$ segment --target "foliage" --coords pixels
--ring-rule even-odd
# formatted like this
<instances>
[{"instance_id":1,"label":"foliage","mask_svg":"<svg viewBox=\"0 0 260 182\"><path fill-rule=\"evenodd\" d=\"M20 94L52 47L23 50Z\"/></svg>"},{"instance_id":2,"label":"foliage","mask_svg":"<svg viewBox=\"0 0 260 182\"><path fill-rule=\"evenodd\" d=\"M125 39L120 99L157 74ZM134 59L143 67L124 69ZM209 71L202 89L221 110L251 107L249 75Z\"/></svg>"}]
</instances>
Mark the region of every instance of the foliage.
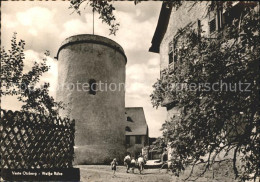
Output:
<instances>
[{"instance_id":1,"label":"foliage","mask_svg":"<svg viewBox=\"0 0 260 182\"><path fill-rule=\"evenodd\" d=\"M78 14L81 14L80 7L82 4L82 3L86 2L87 4L93 8L93 12L98 12L100 16L99 19L100 19L110 27L110 34L116 35L116 33L120 24L116 22L116 19L113 13L115 9L112 4L111 1L112 0L105 1L107 0L95 0L91 1L83 0L71 0L70 3L70 8L74 9Z\"/></svg>"},{"instance_id":2,"label":"foliage","mask_svg":"<svg viewBox=\"0 0 260 182\"><path fill-rule=\"evenodd\" d=\"M36 86L39 82L42 75L49 70L49 66L46 65L47 57L50 54L47 50L45 54L46 57L39 63L35 62L30 71L26 72L24 69L25 57L24 53L25 41L21 40L17 43L16 34L15 32L11 41L11 50L8 50L8 53L3 47L1 50L1 96L12 96L16 95L19 101L23 102L22 110L29 111L36 113L40 113L49 116L58 116L58 108L64 108L62 102L55 102L53 98L49 94L49 83L45 83L39 87Z\"/></svg>"},{"instance_id":3,"label":"foliage","mask_svg":"<svg viewBox=\"0 0 260 182\"><path fill-rule=\"evenodd\" d=\"M259 139L258 126L259 114L257 109L259 98L258 92L259 76L259 35L260 29L259 14L255 12L251 6L245 6L240 19L234 19L233 24L225 25L225 29L218 33L215 38L207 38L201 37L196 31L191 28L186 31L181 30L178 32L188 38L188 42L178 50L178 62L176 68L169 68L163 71L163 74L154 85L154 90L151 96L153 106L157 107L163 104L166 99L176 103L175 107L179 109L180 116L175 116L168 121L162 126L163 136L173 149L172 162L174 172L177 176L190 165L195 166L199 164L204 164L204 169L201 174L202 176L214 163L226 161L226 157L219 161L216 159L221 153L226 155L232 155L233 170L236 177L243 181L253 179L255 180L259 174L258 168L259 160ZM212 89L215 82L219 86L217 91ZM223 86L221 89L221 83L226 83L233 86ZM240 160L242 165L238 165L238 160ZM248 83L240 85L240 90L238 84L241 83ZM236 92L234 89L237 83Z\"/></svg>"},{"instance_id":4,"label":"foliage","mask_svg":"<svg viewBox=\"0 0 260 182\"><path fill-rule=\"evenodd\" d=\"M116 35L116 33L119 29L120 24L116 22L116 18L113 13L115 9L112 3L112 0L94 0L90 1L86 0L70 0L70 7L68 7L75 10L80 16L81 12L80 9L81 5L85 2L90 6L93 8L93 12L98 12L100 16L99 15L99 19L100 19L109 26L110 34ZM165 2L168 3L168 6L172 6L176 8L177 9L182 5L182 1L179 1L172 0ZM141 3L141 0L134 0L134 4L136 5L139 3Z\"/></svg>"}]
</instances>

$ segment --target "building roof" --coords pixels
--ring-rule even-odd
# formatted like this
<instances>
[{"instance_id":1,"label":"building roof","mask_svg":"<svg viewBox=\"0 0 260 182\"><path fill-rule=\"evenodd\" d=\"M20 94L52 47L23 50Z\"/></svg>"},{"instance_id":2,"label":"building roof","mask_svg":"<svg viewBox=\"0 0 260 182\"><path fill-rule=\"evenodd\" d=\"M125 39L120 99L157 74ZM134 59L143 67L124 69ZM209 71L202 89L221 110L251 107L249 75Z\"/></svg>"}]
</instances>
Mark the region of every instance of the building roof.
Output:
<instances>
[{"instance_id":1,"label":"building roof","mask_svg":"<svg viewBox=\"0 0 260 182\"><path fill-rule=\"evenodd\" d=\"M146 122L144 111L142 107L127 107L129 108L125 108L126 118L126 127L128 127L128 131L125 132L125 135L148 135L148 126Z\"/></svg>"},{"instance_id":2,"label":"building roof","mask_svg":"<svg viewBox=\"0 0 260 182\"><path fill-rule=\"evenodd\" d=\"M151 43L152 43L151 47L149 49L150 52L159 53L160 50L159 50L161 42L167 29L171 13L172 8L172 4L171 3L167 3L167 1L166 1L162 3L162 5L158 21L156 29Z\"/></svg>"}]
</instances>

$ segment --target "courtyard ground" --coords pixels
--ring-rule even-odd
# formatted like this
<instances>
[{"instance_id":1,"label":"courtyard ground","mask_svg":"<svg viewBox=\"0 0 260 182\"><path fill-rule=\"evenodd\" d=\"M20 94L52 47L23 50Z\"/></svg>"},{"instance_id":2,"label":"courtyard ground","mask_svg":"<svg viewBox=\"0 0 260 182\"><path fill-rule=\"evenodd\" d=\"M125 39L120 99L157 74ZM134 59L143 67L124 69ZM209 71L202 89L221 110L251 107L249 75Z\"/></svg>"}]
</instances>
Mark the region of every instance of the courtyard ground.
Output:
<instances>
[{"instance_id":1,"label":"courtyard ground","mask_svg":"<svg viewBox=\"0 0 260 182\"><path fill-rule=\"evenodd\" d=\"M175 181L171 175L166 173L166 169L161 170L157 169L144 169L144 171L140 175L138 169L135 169L134 174L131 171L130 173L126 173L126 167L124 166L118 166L116 172L115 177L113 177L113 173L110 166L108 165L78 165L80 166L75 166L73 167L80 168L80 172L81 180L83 182L131 182L170 182Z\"/></svg>"},{"instance_id":2,"label":"courtyard ground","mask_svg":"<svg viewBox=\"0 0 260 182\"><path fill-rule=\"evenodd\" d=\"M113 177L113 172L111 169L110 165L79 165L73 167L80 168L80 177L82 182L183 182L185 178L189 177L190 171L188 170L183 173L178 177L174 176L171 172L166 173L166 169L158 170L160 169L144 169L141 175L136 168L134 174L130 172L131 173L126 173L126 166L118 166L115 177ZM238 182L233 178L229 178L228 172L232 172L232 168L230 166L226 169L222 167L216 171L211 171L207 172L204 176L197 179L196 182ZM195 180L191 178L185 182L189 182L193 181ZM198 169L194 171L195 175L198 170Z\"/></svg>"}]
</instances>

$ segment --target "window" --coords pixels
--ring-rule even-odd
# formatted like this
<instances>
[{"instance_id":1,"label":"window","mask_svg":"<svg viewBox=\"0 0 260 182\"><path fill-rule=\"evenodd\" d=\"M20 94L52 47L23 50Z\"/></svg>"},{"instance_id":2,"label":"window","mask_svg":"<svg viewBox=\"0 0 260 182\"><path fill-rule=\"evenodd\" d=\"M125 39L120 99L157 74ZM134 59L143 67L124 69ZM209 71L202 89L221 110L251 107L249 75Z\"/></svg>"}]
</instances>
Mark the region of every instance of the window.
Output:
<instances>
[{"instance_id":1,"label":"window","mask_svg":"<svg viewBox=\"0 0 260 182\"><path fill-rule=\"evenodd\" d=\"M169 63L170 65L173 61L173 52L169 53Z\"/></svg>"},{"instance_id":2,"label":"window","mask_svg":"<svg viewBox=\"0 0 260 182\"><path fill-rule=\"evenodd\" d=\"M127 117L127 121L133 122L132 118L128 116Z\"/></svg>"},{"instance_id":3,"label":"window","mask_svg":"<svg viewBox=\"0 0 260 182\"><path fill-rule=\"evenodd\" d=\"M172 64L173 62L173 42L172 40L169 44L169 55L168 53L169 57L169 64Z\"/></svg>"},{"instance_id":4,"label":"window","mask_svg":"<svg viewBox=\"0 0 260 182\"><path fill-rule=\"evenodd\" d=\"M141 144L142 143L141 140L141 136L136 136L135 139L135 144Z\"/></svg>"},{"instance_id":5,"label":"window","mask_svg":"<svg viewBox=\"0 0 260 182\"><path fill-rule=\"evenodd\" d=\"M177 41L175 38L173 45L173 51L174 57L173 58L174 64L174 68L176 68L178 59L178 52L177 45Z\"/></svg>"},{"instance_id":6,"label":"window","mask_svg":"<svg viewBox=\"0 0 260 182\"><path fill-rule=\"evenodd\" d=\"M201 24L201 20L198 19L197 22L197 29L198 37L201 38L202 28Z\"/></svg>"},{"instance_id":7,"label":"window","mask_svg":"<svg viewBox=\"0 0 260 182\"><path fill-rule=\"evenodd\" d=\"M210 33L212 33L216 31L216 19L215 18L209 22L209 29Z\"/></svg>"},{"instance_id":8,"label":"window","mask_svg":"<svg viewBox=\"0 0 260 182\"><path fill-rule=\"evenodd\" d=\"M126 136L126 144L130 144L130 136Z\"/></svg>"},{"instance_id":9,"label":"window","mask_svg":"<svg viewBox=\"0 0 260 182\"><path fill-rule=\"evenodd\" d=\"M89 90L89 94L96 95L96 90L97 92L96 88L97 90L96 86L97 86L96 80L92 79L90 79L89 82L89 88L90 86Z\"/></svg>"},{"instance_id":10,"label":"window","mask_svg":"<svg viewBox=\"0 0 260 182\"><path fill-rule=\"evenodd\" d=\"M125 129L125 131L131 132L131 128L128 126L126 126Z\"/></svg>"},{"instance_id":11,"label":"window","mask_svg":"<svg viewBox=\"0 0 260 182\"><path fill-rule=\"evenodd\" d=\"M175 38L174 40L169 43L169 65L175 69L177 65L178 57L178 53L177 46L176 48L177 42Z\"/></svg>"},{"instance_id":12,"label":"window","mask_svg":"<svg viewBox=\"0 0 260 182\"><path fill-rule=\"evenodd\" d=\"M209 30L210 34L211 34L216 31L218 31L222 29L226 26L229 25L233 25L238 27L240 21L243 17L244 16L243 11L245 7L243 3L239 2L234 2L232 5L231 9L229 11L225 11L225 9L219 8L219 10L215 11L211 11L209 14Z\"/></svg>"},{"instance_id":13,"label":"window","mask_svg":"<svg viewBox=\"0 0 260 182\"><path fill-rule=\"evenodd\" d=\"M169 53L168 51L169 59L169 67L172 68L174 69L172 70L176 70L181 63L182 65L182 61L181 58L184 50L185 51L187 48L187 44L189 43L189 39L186 35L187 30L193 26L195 24L193 23L188 23L187 25L180 29L178 31L171 42L170 42L168 46L169 46ZM198 23L200 29L200 20Z\"/></svg>"},{"instance_id":14,"label":"window","mask_svg":"<svg viewBox=\"0 0 260 182\"><path fill-rule=\"evenodd\" d=\"M209 15L209 30L210 34L211 34L222 29L223 27L223 13L222 9L218 9L220 10L210 12Z\"/></svg>"},{"instance_id":15,"label":"window","mask_svg":"<svg viewBox=\"0 0 260 182\"><path fill-rule=\"evenodd\" d=\"M239 21L242 17L243 16L242 12L244 8L242 4L240 3L236 4L235 4L229 12L225 12L223 15L223 20L224 18L223 25L233 25L238 26L239 22Z\"/></svg>"}]
</instances>

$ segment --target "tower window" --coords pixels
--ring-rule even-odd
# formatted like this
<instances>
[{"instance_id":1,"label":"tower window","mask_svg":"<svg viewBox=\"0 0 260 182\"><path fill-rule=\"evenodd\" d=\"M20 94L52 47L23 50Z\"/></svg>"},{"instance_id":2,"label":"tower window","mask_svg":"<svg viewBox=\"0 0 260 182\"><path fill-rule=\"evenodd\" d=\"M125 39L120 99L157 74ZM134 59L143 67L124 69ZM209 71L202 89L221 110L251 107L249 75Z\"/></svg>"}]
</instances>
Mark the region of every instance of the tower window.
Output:
<instances>
[{"instance_id":1,"label":"tower window","mask_svg":"<svg viewBox=\"0 0 260 182\"><path fill-rule=\"evenodd\" d=\"M97 90L97 85L96 80L92 79L90 79L89 82L89 88L90 86L89 90L89 94L96 95L96 90L97 92L96 88Z\"/></svg>"}]
</instances>

